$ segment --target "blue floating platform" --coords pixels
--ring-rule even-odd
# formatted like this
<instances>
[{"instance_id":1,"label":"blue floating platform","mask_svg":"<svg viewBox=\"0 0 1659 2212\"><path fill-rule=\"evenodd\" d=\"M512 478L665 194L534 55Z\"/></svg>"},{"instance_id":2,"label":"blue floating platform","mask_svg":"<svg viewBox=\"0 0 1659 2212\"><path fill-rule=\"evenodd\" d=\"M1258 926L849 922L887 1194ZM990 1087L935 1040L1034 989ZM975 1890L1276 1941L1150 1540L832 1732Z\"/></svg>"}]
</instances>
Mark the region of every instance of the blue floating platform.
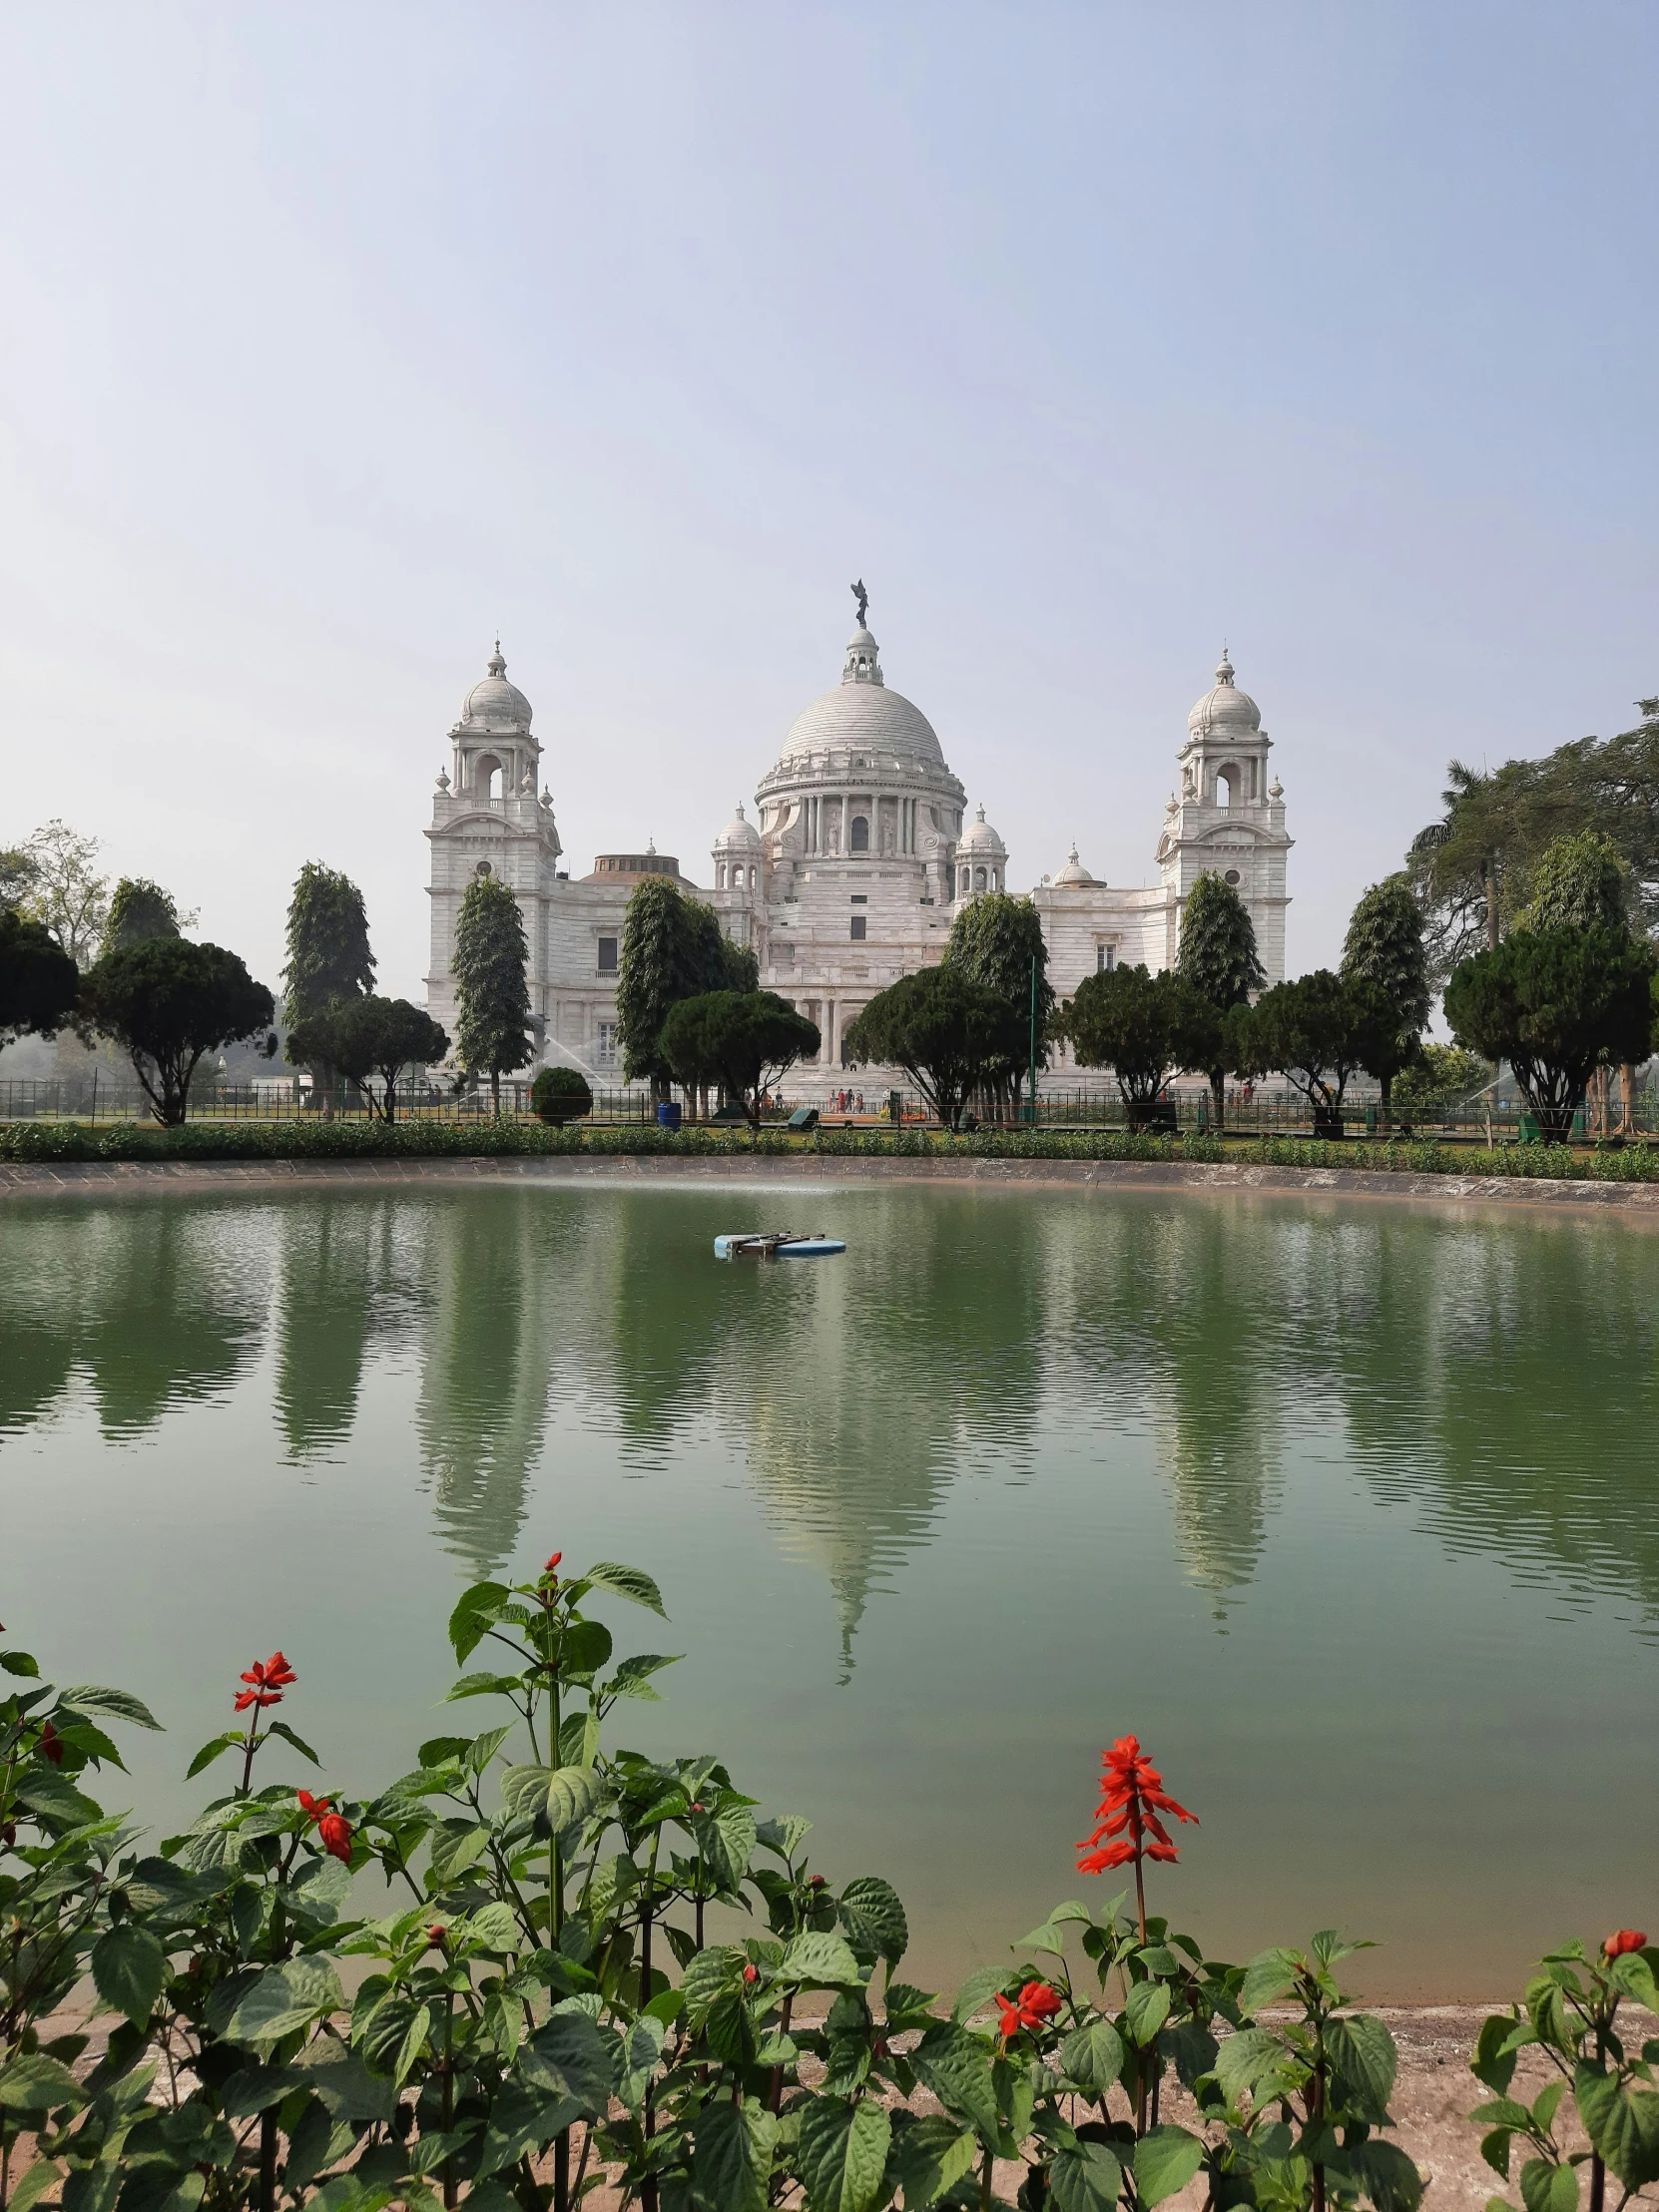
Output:
<instances>
[{"instance_id":1,"label":"blue floating platform","mask_svg":"<svg viewBox=\"0 0 1659 2212\"><path fill-rule=\"evenodd\" d=\"M846 1252L845 1242L818 1234L808 1235L791 1232L776 1233L731 1233L717 1236L713 1243L716 1258L806 1259L834 1256Z\"/></svg>"}]
</instances>

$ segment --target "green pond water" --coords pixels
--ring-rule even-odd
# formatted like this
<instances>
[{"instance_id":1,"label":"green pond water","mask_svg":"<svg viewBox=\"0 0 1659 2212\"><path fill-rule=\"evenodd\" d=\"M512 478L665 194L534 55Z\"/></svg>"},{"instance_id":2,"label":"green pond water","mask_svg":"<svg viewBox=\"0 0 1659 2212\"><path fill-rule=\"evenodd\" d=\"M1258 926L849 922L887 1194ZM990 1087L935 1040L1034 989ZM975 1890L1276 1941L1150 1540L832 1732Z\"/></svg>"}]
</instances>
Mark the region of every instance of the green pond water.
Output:
<instances>
[{"instance_id":1,"label":"green pond water","mask_svg":"<svg viewBox=\"0 0 1659 2212\"><path fill-rule=\"evenodd\" d=\"M466 1578L606 1555L645 1565L662 1582L673 1625L609 1604L619 1649L683 1650L660 1706L627 1708L621 1739L647 1751L717 1751L767 1808L809 1813L828 1870L887 1874L910 1909L913 1978L939 1988L1072 1897L1107 1893L1073 1871L1104 1742L1136 1730L1200 1821L1153 1897L1224 1957L1334 1925L1380 1940L1357 1979L1378 1998L1496 1997L1550 1940L1659 1922L1659 1778L1658 1240L1624 1218L1430 1210L1378 1201L742 1185L558 1184L9 1202L0 1216L0 1618L56 1679L129 1682L170 1728L135 1745L124 1798L164 1833L208 1788L180 1779L193 1747L225 1724L239 1668L280 1644L299 1671L285 1714L322 1752L329 1782L362 1794L411 1765L451 1674L442 1622ZM767 1267L714 1261L714 1233L786 1219L846 1238L844 1259Z\"/></svg>"}]
</instances>

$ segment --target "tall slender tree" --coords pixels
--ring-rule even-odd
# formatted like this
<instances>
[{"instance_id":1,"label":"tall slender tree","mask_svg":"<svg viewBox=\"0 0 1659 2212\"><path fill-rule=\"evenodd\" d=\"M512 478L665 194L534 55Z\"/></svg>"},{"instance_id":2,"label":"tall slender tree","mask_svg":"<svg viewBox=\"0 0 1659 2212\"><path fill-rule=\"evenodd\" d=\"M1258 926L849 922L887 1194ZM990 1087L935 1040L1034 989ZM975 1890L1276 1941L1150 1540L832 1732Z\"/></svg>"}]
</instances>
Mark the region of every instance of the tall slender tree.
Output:
<instances>
[{"instance_id":1,"label":"tall slender tree","mask_svg":"<svg viewBox=\"0 0 1659 2212\"><path fill-rule=\"evenodd\" d=\"M284 1019L291 1023L320 1010L329 1000L371 992L376 964L370 950L365 906L360 890L344 873L309 860L298 871L289 905L286 929L286 963L282 971Z\"/></svg>"},{"instance_id":2,"label":"tall slender tree","mask_svg":"<svg viewBox=\"0 0 1659 2212\"><path fill-rule=\"evenodd\" d=\"M713 991L752 992L758 988L758 961L752 949L734 944L724 933L715 910L687 896L667 877L652 875L639 883L630 897L624 923L617 984L618 1034L624 1052L624 1081L649 1081L656 1096L663 1097L674 1072L661 1044L663 1025L674 1004Z\"/></svg>"},{"instance_id":3,"label":"tall slender tree","mask_svg":"<svg viewBox=\"0 0 1659 2212\"><path fill-rule=\"evenodd\" d=\"M1029 899L1000 891L977 894L956 912L943 960L997 993L1008 1005L1018 1024L1022 1047L1011 1060L995 1063L987 1069L988 1087L999 1096L1011 1095L1017 1106L1021 1078L1032 1058L1033 1031L1037 1066L1045 1066L1057 997L1047 975L1048 953L1039 915Z\"/></svg>"},{"instance_id":4,"label":"tall slender tree","mask_svg":"<svg viewBox=\"0 0 1659 2212\"><path fill-rule=\"evenodd\" d=\"M180 916L174 896L150 879L120 877L110 901L99 950L100 957L159 937L180 937L185 926L194 926L196 914Z\"/></svg>"},{"instance_id":5,"label":"tall slender tree","mask_svg":"<svg viewBox=\"0 0 1659 2212\"><path fill-rule=\"evenodd\" d=\"M1216 870L1204 870L1191 885L1183 911L1177 971L1184 981L1223 1016L1265 984L1266 974L1259 957L1253 920L1238 891ZM1204 1067L1211 1086L1215 1126L1224 1126L1226 1057ZM1226 1032L1216 1029L1217 1050Z\"/></svg>"},{"instance_id":6,"label":"tall slender tree","mask_svg":"<svg viewBox=\"0 0 1659 2212\"><path fill-rule=\"evenodd\" d=\"M455 978L458 1016L456 1044L458 1059L469 1075L488 1074L493 1112L500 1114L500 1076L528 1065L534 1054L532 1014L526 978L528 946L519 903L509 887L494 874L474 877L464 894L457 923L452 969Z\"/></svg>"},{"instance_id":7,"label":"tall slender tree","mask_svg":"<svg viewBox=\"0 0 1659 2212\"><path fill-rule=\"evenodd\" d=\"M1368 1066L1381 1085L1383 1130L1389 1127L1393 1078L1416 1059L1430 1003L1422 912L1404 873L1396 873L1368 888L1357 903L1348 926L1340 972L1346 982L1371 987L1392 1009L1395 1019L1391 1039L1385 1026L1375 1031Z\"/></svg>"},{"instance_id":8,"label":"tall slender tree","mask_svg":"<svg viewBox=\"0 0 1659 2212\"><path fill-rule=\"evenodd\" d=\"M366 912L361 891L345 874L316 861L306 861L296 877L287 914L282 1019L290 1031L308 1024L334 1002L372 992L376 965L369 947ZM289 1049L285 1054L291 1064L308 1066L312 1075L311 1102L327 1116L332 1114L337 1072L331 1062Z\"/></svg>"}]
</instances>

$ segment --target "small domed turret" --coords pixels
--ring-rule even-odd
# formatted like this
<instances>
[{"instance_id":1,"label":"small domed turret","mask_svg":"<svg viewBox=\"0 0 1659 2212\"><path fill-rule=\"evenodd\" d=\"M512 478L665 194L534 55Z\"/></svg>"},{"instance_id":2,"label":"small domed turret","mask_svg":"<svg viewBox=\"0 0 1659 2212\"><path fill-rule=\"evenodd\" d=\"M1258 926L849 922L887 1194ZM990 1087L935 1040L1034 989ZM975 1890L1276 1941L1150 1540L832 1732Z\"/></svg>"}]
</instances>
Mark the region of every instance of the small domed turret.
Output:
<instances>
[{"instance_id":1,"label":"small domed turret","mask_svg":"<svg viewBox=\"0 0 1659 2212\"><path fill-rule=\"evenodd\" d=\"M1195 704L1188 717L1189 732L1195 737L1227 734L1252 735L1260 731L1261 715L1255 700L1236 688L1234 669L1225 651L1217 668L1215 687Z\"/></svg>"},{"instance_id":2,"label":"small domed turret","mask_svg":"<svg viewBox=\"0 0 1659 2212\"><path fill-rule=\"evenodd\" d=\"M725 851L746 851L760 846L762 840L756 827L747 820L742 802L736 806L734 819L725 826L717 835L714 847L716 854Z\"/></svg>"},{"instance_id":3,"label":"small domed turret","mask_svg":"<svg viewBox=\"0 0 1659 2212\"><path fill-rule=\"evenodd\" d=\"M472 687L463 701L459 720L460 724L476 729L529 731L532 719L532 709L526 697L505 678L506 664L502 656L498 637L486 677Z\"/></svg>"}]
</instances>

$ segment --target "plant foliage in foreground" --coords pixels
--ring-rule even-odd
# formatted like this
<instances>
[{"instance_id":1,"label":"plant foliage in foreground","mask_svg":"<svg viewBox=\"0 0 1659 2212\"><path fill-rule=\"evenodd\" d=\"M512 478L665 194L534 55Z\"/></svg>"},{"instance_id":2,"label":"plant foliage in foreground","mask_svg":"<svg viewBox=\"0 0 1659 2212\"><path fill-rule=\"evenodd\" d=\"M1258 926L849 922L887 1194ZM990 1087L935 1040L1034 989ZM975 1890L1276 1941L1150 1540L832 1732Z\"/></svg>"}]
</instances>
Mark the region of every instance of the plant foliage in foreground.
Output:
<instances>
[{"instance_id":1,"label":"plant foliage in foreground","mask_svg":"<svg viewBox=\"0 0 1659 2212\"><path fill-rule=\"evenodd\" d=\"M1068 1903L945 2001L901 1977L909 1936L901 1900L873 1874L834 1886L810 1864L804 1818L767 1818L714 1756L652 1760L615 1742L616 1722L675 1660L655 1651L621 1657L595 1608L619 1600L664 1617L652 1578L613 1561L564 1577L558 1552L532 1582L474 1584L452 1611L455 1727L419 1745L412 1769L375 1795L297 1785L283 1765L315 1755L277 1710L297 1679L281 1651L247 1668L232 1695L232 1723L195 1755L192 1775L227 1764L228 1784L187 1831L152 1850L84 1793L92 1770L121 1762L108 1727L157 1724L125 1690L48 1688L24 1652L3 1655L13 1686L0 1717L0 2212L190 2212L231 2207L565 2212L604 2182L649 2212L877 2212L1017 2203L1021 2212L1146 2212L1199 2180L1211 2208L1416 2210L1422 2181L1387 2131L1396 2052L1382 2021L1353 2009L1338 1976L1349 1947L1333 1933L1229 1966L1147 1908L1144 1862L1178 1859L1168 1822L1192 1823L1133 1736L1108 1750L1095 1831L1079 1846L1081 1875L1133 1869L1133 1905ZM1568 2085L1591 2140L1592 2176L1659 2177L1658 2099L1614 2032L1621 2000L1653 2001L1652 1956L1625 1931L1592 1962L1577 1948L1551 1958L1514 2017L1487 2022L1474 2065L1499 2097L1479 2115L1500 2171L1520 2138L1527 2212L1574 2212L1578 2162L1553 2133ZM1530 2107L1506 2100L1517 2049L1541 2042L1566 2077ZM113 2029L94 2064L86 2034L60 2032L67 2000L88 1972ZM1191 2126L1168 2115L1177 2083Z\"/></svg>"}]
</instances>

